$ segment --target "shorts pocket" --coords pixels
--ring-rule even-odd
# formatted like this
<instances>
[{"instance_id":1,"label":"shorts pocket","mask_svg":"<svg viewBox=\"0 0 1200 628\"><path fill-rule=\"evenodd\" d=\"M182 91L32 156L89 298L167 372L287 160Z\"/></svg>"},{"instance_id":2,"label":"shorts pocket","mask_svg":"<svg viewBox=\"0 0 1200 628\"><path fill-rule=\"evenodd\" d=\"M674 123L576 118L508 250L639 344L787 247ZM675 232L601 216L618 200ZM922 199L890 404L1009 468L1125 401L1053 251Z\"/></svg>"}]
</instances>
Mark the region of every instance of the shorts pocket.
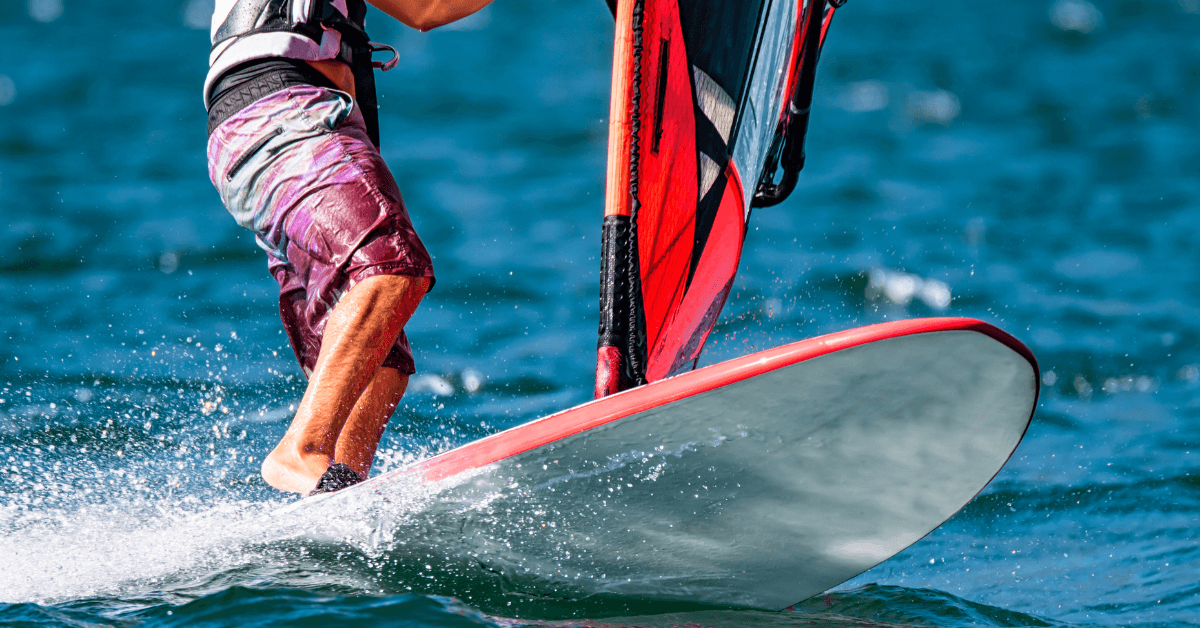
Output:
<instances>
[{"instance_id":1,"label":"shorts pocket","mask_svg":"<svg viewBox=\"0 0 1200 628\"><path fill-rule=\"evenodd\" d=\"M265 135L247 149L231 164L230 168L225 177L227 181L232 180L235 175L262 149L272 140L283 132L282 127L276 127L273 131Z\"/></svg>"}]
</instances>

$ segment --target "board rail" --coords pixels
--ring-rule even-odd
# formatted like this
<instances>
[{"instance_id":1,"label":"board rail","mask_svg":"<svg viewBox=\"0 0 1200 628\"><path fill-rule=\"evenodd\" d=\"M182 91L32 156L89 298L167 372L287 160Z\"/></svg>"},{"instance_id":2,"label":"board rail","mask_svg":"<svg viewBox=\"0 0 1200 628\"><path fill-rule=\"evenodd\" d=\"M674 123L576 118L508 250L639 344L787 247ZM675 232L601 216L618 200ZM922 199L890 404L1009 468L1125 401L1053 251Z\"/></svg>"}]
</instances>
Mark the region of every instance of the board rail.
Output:
<instances>
[{"instance_id":1,"label":"board rail","mask_svg":"<svg viewBox=\"0 0 1200 628\"><path fill-rule=\"evenodd\" d=\"M417 474L422 481L437 481L470 471L645 410L751 378L776 369L853 347L882 340L915 334L954 331L971 331L985 335L1005 345L1029 361L1035 373L1039 372L1035 356L1021 341L993 325L977 319L962 317L933 317L879 323L807 339L705 367L589 402L509 429L378 477L382 484L386 478Z\"/></svg>"}]
</instances>

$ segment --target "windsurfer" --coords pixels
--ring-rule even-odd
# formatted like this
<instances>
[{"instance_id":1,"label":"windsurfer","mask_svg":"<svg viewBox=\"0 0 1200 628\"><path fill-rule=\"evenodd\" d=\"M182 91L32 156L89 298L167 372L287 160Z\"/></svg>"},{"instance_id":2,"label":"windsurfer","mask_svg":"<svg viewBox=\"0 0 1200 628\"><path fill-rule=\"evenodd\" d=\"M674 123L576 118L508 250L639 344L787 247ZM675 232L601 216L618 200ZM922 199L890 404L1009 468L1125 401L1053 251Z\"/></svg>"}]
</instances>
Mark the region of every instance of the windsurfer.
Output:
<instances>
[{"instance_id":1,"label":"windsurfer","mask_svg":"<svg viewBox=\"0 0 1200 628\"><path fill-rule=\"evenodd\" d=\"M205 102L209 112L208 174L237 223L252 230L268 256L268 268L280 285L280 314L299 363L308 377L308 386L284 437L263 462L262 475L268 484L283 491L305 493L334 491L366 479L384 429L416 368L403 328L435 279L430 257L415 233L395 181L379 153L371 53L384 48L369 42L364 31L364 0L218 0L213 20L210 71L205 83ZM467 16L491 0L370 0L372 6L422 32Z\"/></svg>"}]
</instances>

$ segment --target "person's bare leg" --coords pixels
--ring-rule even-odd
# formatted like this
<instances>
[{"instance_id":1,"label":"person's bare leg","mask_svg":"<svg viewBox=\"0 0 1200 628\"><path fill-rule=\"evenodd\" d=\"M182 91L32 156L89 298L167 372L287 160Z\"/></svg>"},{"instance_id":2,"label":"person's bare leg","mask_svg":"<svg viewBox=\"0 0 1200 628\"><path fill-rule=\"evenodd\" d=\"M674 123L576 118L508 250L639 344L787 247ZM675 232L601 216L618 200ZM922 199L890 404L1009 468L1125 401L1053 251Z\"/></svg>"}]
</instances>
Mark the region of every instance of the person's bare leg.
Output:
<instances>
[{"instance_id":1,"label":"person's bare leg","mask_svg":"<svg viewBox=\"0 0 1200 628\"><path fill-rule=\"evenodd\" d=\"M340 433L368 386L375 378L385 357L428 288L429 278L380 275L365 280L355 286L341 299L328 318L317 363L293 421L281 441L262 463L262 475L269 485L284 491L309 493L334 459ZM393 395L381 388L378 392L389 398Z\"/></svg>"},{"instance_id":2,"label":"person's bare leg","mask_svg":"<svg viewBox=\"0 0 1200 628\"><path fill-rule=\"evenodd\" d=\"M334 462L346 464L363 478L368 476L380 440L388 422L404 393L409 377L395 368L381 367L364 392L342 428L335 447Z\"/></svg>"}]
</instances>

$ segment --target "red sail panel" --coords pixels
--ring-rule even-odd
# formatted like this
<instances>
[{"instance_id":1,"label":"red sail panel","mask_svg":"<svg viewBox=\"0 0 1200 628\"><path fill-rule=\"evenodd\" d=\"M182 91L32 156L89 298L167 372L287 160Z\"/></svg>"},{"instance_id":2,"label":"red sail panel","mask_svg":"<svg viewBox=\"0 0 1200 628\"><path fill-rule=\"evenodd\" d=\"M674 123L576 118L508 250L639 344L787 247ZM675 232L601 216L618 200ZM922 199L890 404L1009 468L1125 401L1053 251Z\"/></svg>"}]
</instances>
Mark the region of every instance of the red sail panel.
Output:
<instances>
[{"instance_id":1,"label":"red sail panel","mask_svg":"<svg viewBox=\"0 0 1200 628\"><path fill-rule=\"evenodd\" d=\"M800 33L804 7L817 19L824 10L826 0L686 0L621 0L617 1L605 217L602 228L599 335L595 395L601 397L693 368L728 296L738 265L750 206L759 200L760 182L772 183L770 176L781 162L785 172L797 171L802 158L783 150L782 135L790 137L788 97L807 76L798 66L815 62L815 49L807 60L799 46L820 23ZM782 200L794 184L793 177L770 187L772 201ZM802 138L787 145L802 149Z\"/></svg>"},{"instance_id":2,"label":"red sail panel","mask_svg":"<svg viewBox=\"0 0 1200 628\"><path fill-rule=\"evenodd\" d=\"M744 205L741 181L734 165L731 161L725 170L728 180L704 250L701 254L692 282L659 341L649 353L646 380L655 381L694 368L704 343L726 301L736 273L746 232Z\"/></svg>"},{"instance_id":3,"label":"red sail panel","mask_svg":"<svg viewBox=\"0 0 1200 628\"><path fill-rule=\"evenodd\" d=\"M640 118L638 180L639 207L636 222L646 340L646 347L658 347L662 332L671 321L684 297L693 254L698 186L698 167L694 105L690 66L681 31L677 0L647 2L643 25L640 82Z\"/></svg>"}]
</instances>

